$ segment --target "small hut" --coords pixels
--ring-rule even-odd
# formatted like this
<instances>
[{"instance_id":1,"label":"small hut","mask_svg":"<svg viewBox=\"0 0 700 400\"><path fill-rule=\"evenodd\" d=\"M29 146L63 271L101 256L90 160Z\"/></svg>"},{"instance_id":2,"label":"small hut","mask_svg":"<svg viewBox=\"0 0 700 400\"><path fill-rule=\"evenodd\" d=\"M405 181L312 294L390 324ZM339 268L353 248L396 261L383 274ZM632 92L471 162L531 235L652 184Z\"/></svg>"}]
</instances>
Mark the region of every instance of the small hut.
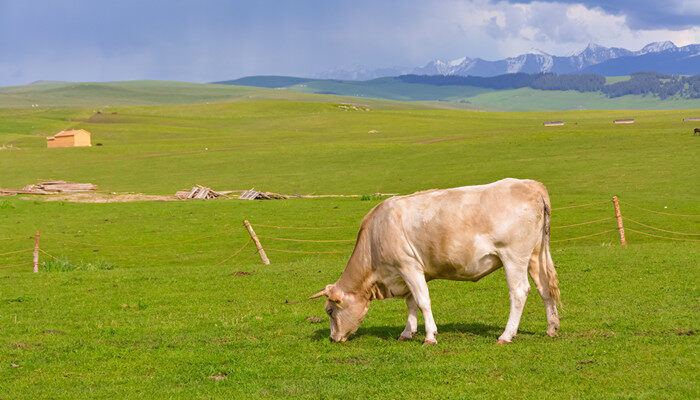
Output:
<instances>
[{"instance_id":1,"label":"small hut","mask_svg":"<svg viewBox=\"0 0 700 400\"><path fill-rule=\"evenodd\" d=\"M548 122L544 122L543 125L546 126L561 126L565 125L565 122L563 121L552 121Z\"/></svg>"},{"instance_id":2,"label":"small hut","mask_svg":"<svg viewBox=\"0 0 700 400\"><path fill-rule=\"evenodd\" d=\"M617 119L619 120L614 120L614 123L617 124L631 124L635 122L635 120L633 119Z\"/></svg>"},{"instance_id":3,"label":"small hut","mask_svg":"<svg viewBox=\"0 0 700 400\"><path fill-rule=\"evenodd\" d=\"M78 130L74 130L62 131L55 135L47 137L47 148L70 147L84 147L91 146L91 133L85 130L82 129Z\"/></svg>"}]
</instances>

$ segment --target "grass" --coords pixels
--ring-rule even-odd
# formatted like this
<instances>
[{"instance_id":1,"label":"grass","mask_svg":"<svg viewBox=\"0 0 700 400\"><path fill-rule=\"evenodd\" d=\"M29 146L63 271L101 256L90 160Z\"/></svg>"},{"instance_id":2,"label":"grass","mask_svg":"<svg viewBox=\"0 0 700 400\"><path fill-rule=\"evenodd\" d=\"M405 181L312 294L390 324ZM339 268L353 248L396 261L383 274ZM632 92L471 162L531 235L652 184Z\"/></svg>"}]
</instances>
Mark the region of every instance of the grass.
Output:
<instances>
[{"instance_id":1,"label":"grass","mask_svg":"<svg viewBox=\"0 0 700 400\"><path fill-rule=\"evenodd\" d=\"M48 107L96 107L93 111L106 106L164 105L218 103L237 101L273 101L346 102L354 103L358 101L355 97L332 95L316 95L294 91L260 87L166 81L144 81L91 82L53 82L7 87L0 87L0 108L31 107L35 105L44 110ZM377 108L462 108L458 105L440 105L401 103L378 99L362 99L362 103Z\"/></svg>"},{"instance_id":2,"label":"grass","mask_svg":"<svg viewBox=\"0 0 700 400\"><path fill-rule=\"evenodd\" d=\"M380 78L367 81L316 80L290 85L288 89L302 92L331 94L360 97L381 98L404 101L417 101L436 100L457 102L466 100L478 94L491 92L491 89L468 86L461 86L453 85L443 86L405 83L393 78Z\"/></svg>"},{"instance_id":3,"label":"grass","mask_svg":"<svg viewBox=\"0 0 700 400\"><path fill-rule=\"evenodd\" d=\"M670 98L663 100L654 96L629 95L610 99L600 92L590 92L582 93L575 91L545 91L528 88L489 92L469 98L472 103L486 108L519 111L538 111L543 109L556 110L604 110L608 109L647 110L695 109L700 108L700 99L692 99Z\"/></svg>"},{"instance_id":4,"label":"grass","mask_svg":"<svg viewBox=\"0 0 700 400\"><path fill-rule=\"evenodd\" d=\"M83 261L73 262L63 255L56 258L51 258L40 265L40 271L45 272L55 272L78 271L89 271L110 270L114 268L115 266L106 260L100 259L90 262Z\"/></svg>"},{"instance_id":5,"label":"grass","mask_svg":"<svg viewBox=\"0 0 700 400\"><path fill-rule=\"evenodd\" d=\"M165 195L197 183L220 189L255 188L286 193L366 194L359 198L296 199L272 201L207 201L88 204L44 201L40 198L5 198L0 205L0 253L31 248L33 231L41 230L41 249L74 265L86 263L113 267L31 274L30 251L0 257L0 398L182 398L203 397L402 398L698 398L698 244L628 233L628 247L617 246L616 232L552 245L564 302L561 338L548 339L542 301L531 292L517 339L509 346L494 345L508 318L508 294L502 269L476 283L437 281L429 283L439 334L437 347L421 347L422 333L413 343L395 341L405 324L405 306L401 300L375 301L355 338L344 344L328 343L328 322L320 302L305 299L341 275L351 244L286 242L269 237L325 240L353 238L361 219L379 200L368 193L408 193L420 189L484 183L507 176L535 178L547 184L555 208L621 197L623 216L675 232L698 232L698 219L648 213L631 205L668 213L700 215L696 143L681 111L585 111L537 113L488 113L471 111L376 109L366 112L342 110L335 103L259 102L177 106L109 107L98 117L91 108L0 109L0 141L13 143L23 150L1 153L2 187L21 187L42 177L98 183L102 191L137 191ZM88 129L103 146L86 149L45 149L42 137L69 124ZM611 203L553 211L552 224L561 226L612 216ZM249 239L240 221L251 220L273 263L263 267L252 245L224 262ZM552 230L553 241L614 228L614 221ZM331 230L286 230L261 225L344 227ZM632 126L614 126L612 118L636 118ZM637 230L679 238L689 237L636 226ZM543 120L566 120L564 127L544 128ZM319 255L281 252L277 250L342 252ZM424 144L416 142L440 138L455 139ZM232 150L183 153L203 148ZM306 317L321 317L322 323L310 323Z\"/></svg>"}]
</instances>

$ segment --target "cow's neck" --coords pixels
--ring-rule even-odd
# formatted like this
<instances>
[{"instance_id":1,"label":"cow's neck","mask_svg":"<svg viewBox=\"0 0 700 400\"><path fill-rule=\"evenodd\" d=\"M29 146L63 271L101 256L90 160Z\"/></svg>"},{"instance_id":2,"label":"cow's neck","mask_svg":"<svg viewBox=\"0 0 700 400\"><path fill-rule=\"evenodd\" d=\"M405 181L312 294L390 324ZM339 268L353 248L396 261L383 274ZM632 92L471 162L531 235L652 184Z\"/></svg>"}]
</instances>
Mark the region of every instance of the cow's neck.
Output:
<instances>
[{"instance_id":1,"label":"cow's neck","mask_svg":"<svg viewBox=\"0 0 700 400\"><path fill-rule=\"evenodd\" d=\"M346 293L351 293L364 299L370 300L391 297L390 292L384 284L378 281L372 269L371 254L369 239L365 231L361 228L355 248L344 271L336 284L341 289Z\"/></svg>"}]
</instances>

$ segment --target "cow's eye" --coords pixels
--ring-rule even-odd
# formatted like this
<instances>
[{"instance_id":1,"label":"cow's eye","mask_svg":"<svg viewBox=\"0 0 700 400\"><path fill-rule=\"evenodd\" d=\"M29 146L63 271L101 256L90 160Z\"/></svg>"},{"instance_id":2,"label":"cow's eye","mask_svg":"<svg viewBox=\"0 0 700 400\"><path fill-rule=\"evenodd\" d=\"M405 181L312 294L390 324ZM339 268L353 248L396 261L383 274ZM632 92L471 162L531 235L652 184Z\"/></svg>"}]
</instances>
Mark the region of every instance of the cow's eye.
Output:
<instances>
[{"instance_id":1,"label":"cow's eye","mask_svg":"<svg viewBox=\"0 0 700 400\"><path fill-rule=\"evenodd\" d=\"M329 309L331 308L327 309L326 308L326 312L328 316L332 316L333 310L334 309Z\"/></svg>"}]
</instances>

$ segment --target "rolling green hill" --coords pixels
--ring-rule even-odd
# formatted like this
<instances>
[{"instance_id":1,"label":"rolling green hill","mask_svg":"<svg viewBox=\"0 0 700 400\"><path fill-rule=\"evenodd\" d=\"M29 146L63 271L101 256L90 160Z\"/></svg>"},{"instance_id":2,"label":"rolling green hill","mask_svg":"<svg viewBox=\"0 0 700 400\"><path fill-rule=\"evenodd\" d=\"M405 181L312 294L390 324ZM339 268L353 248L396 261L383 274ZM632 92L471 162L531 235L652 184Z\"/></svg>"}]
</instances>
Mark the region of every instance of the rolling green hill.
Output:
<instances>
[{"instance_id":1,"label":"rolling green hill","mask_svg":"<svg viewBox=\"0 0 700 400\"><path fill-rule=\"evenodd\" d=\"M265 87L243 86L165 81L121 81L119 82L90 82L80 83L60 82L38 83L22 86L0 87L0 107L30 107L35 104L41 107L100 107L104 106L197 104L245 101L260 101L264 100L357 103L358 99L354 97L331 95L319 95L297 91L273 89ZM457 104L412 104L408 102L399 103L382 99L368 99L362 99L362 104L377 108L458 108L464 106Z\"/></svg>"},{"instance_id":2,"label":"rolling green hill","mask_svg":"<svg viewBox=\"0 0 700 400\"><path fill-rule=\"evenodd\" d=\"M392 77L363 81L319 80L305 80L296 83L293 78L269 77L271 83L267 83L267 77L258 76L249 78L243 78L232 82L257 86L273 85L278 87L287 80L290 84L284 87L289 90L309 93L330 94L367 98L379 98L404 101L435 101L449 103L459 103L462 107L487 110L520 111L597 109L691 109L700 108L700 99L670 98L662 100L654 96L631 95L614 98L609 98L599 92L590 92L543 90L538 90L527 88L517 89L497 90L471 86L453 85L439 85L408 83ZM605 82L612 83L629 80L629 77L608 77Z\"/></svg>"}]
</instances>

